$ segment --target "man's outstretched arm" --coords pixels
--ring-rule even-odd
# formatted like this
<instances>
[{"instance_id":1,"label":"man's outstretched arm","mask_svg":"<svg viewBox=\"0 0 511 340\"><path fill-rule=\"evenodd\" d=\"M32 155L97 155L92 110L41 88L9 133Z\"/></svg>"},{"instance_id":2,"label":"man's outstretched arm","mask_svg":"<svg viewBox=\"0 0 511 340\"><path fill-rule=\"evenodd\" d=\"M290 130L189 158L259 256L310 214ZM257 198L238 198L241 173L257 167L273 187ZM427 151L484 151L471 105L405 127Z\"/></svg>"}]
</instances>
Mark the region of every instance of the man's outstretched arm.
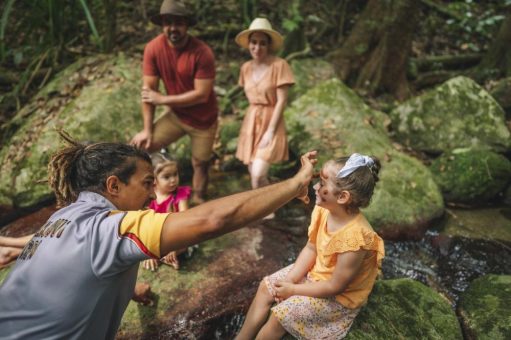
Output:
<instances>
[{"instance_id":1,"label":"man's outstretched arm","mask_svg":"<svg viewBox=\"0 0 511 340\"><path fill-rule=\"evenodd\" d=\"M265 216L279 208L295 197L300 197L306 195L308 185L312 179L313 167L316 162L316 152L312 151L302 156L302 167L294 177L279 183L217 199L200 205L184 212L169 215L164 224L160 244L160 250L162 254L213 238L243 227Z\"/></svg>"}]
</instances>

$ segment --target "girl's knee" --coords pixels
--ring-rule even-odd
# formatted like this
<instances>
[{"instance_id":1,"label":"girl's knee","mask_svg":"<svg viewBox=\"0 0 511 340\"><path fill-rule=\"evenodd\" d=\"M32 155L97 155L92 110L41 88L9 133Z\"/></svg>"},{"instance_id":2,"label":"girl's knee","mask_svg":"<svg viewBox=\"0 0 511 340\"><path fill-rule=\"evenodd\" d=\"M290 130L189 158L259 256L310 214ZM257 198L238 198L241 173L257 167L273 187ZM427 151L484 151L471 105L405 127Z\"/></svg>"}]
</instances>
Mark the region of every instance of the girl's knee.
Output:
<instances>
[{"instance_id":1,"label":"girl's knee","mask_svg":"<svg viewBox=\"0 0 511 340\"><path fill-rule=\"evenodd\" d=\"M264 279L259 283L257 294L258 295L266 301L268 301L268 303L273 303L274 299L268 288L266 283Z\"/></svg>"}]
</instances>

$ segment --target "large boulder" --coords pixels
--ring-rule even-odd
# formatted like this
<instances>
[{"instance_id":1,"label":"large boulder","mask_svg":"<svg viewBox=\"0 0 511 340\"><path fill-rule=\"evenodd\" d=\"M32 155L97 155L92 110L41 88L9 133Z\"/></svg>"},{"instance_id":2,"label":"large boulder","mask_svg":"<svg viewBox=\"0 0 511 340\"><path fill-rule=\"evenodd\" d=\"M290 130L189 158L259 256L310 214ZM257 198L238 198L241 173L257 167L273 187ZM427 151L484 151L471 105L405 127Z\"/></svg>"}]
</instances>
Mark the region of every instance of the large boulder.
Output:
<instances>
[{"instance_id":1,"label":"large boulder","mask_svg":"<svg viewBox=\"0 0 511 340\"><path fill-rule=\"evenodd\" d=\"M99 141L128 142L131 138L142 126L139 95L140 89L140 56L132 57L122 54L106 55L81 59L56 76L54 80L42 89L28 105L18 112L7 128L7 135L3 137L3 145L0 151L0 206L17 208L31 206L51 196L51 192L45 181L47 174L46 168L51 154L60 147L57 129L63 129L79 141ZM174 150L180 160L185 156L189 158L189 152L185 141L174 145ZM181 161L185 165L190 162Z\"/></svg>"},{"instance_id":2,"label":"large boulder","mask_svg":"<svg viewBox=\"0 0 511 340\"><path fill-rule=\"evenodd\" d=\"M346 339L459 339L463 339L460 326L453 310L448 302L432 289L417 281L409 279L394 279L377 281L367 303L362 309L356 319Z\"/></svg>"},{"instance_id":3,"label":"large boulder","mask_svg":"<svg viewBox=\"0 0 511 340\"><path fill-rule=\"evenodd\" d=\"M456 77L433 89L400 105L389 113L391 117L397 139L416 150L420 150L437 154L450 149L478 146L500 152L508 151L511 147L511 134L505 123L505 115L502 109L490 94L469 78L463 77Z\"/></svg>"},{"instance_id":4,"label":"large boulder","mask_svg":"<svg viewBox=\"0 0 511 340\"><path fill-rule=\"evenodd\" d=\"M127 142L141 125L139 95L140 73L140 60L120 54L116 56L102 56L82 59L65 70L37 94L31 103L18 112L11 125L16 125L16 131L4 145L0 152L0 203L10 206L21 207L29 206L52 194L45 181L47 175L46 168L51 154L60 146L57 129L62 128L75 138L82 141L110 141Z\"/></svg>"},{"instance_id":5,"label":"large boulder","mask_svg":"<svg viewBox=\"0 0 511 340\"><path fill-rule=\"evenodd\" d=\"M386 127L389 123L389 119L384 113L372 110L351 90L338 80L332 79L317 86L295 101L285 113L290 139L291 152L298 155L309 150L318 150L320 164L329 159L356 152L377 156L383 164L379 180L371 204L364 212L376 230L385 238L412 237L421 237L426 226L443 214L443 198L428 168L417 160L397 150L388 137Z\"/></svg>"},{"instance_id":6,"label":"large boulder","mask_svg":"<svg viewBox=\"0 0 511 340\"><path fill-rule=\"evenodd\" d=\"M511 296L511 275L487 275L477 279L472 282L467 290L461 296L458 311L463 321L463 325L467 338L471 340L474 339L503 340L511 337Z\"/></svg>"},{"instance_id":7,"label":"large boulder","mask_svg":"<svg viewBox=\"0 0 511 340\"><path fill-rule=\"evenodd\" d=\"M496 197L497 194L504 192L511 180L511 163L508 159L501 155L488 150L474 149L455 149L442 155L432 162L430 169L434 175L435 180L439 186L447 202L475 205L481 205Z\"/></svg>"},{"instance_id":8,"label":"large boulder","mask_svg":"<svg viewBox=\"0 0 511 340\"><path fill-rule=\"evenodd\" d=\"M486 207L476 209L472 208L468 209L454 208L449 208L446 218L440 232L440 236L450 239L455 237L472 240L483 240L490 241L497 247L506 247L506 244L511 244L511 209L503 207ZM470 246L471 250L477 248L476 246Z\"/></svg>"}]
</instances>

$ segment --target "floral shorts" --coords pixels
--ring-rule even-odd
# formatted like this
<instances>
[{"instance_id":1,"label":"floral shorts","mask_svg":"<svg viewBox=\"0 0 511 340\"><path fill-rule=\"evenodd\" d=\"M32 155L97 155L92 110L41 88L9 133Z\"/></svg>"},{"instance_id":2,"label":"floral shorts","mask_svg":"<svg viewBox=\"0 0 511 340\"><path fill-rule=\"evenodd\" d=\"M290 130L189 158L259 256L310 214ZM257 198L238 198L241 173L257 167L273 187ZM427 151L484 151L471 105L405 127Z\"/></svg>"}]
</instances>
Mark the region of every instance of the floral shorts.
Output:
<instances>
[{"instance_id":1,"label":"floral shorts","mask_svg":"<svg viewBox=\"0 0 511 340\"><path fill-rule=\"evenodd\" d=\"M271 309L274 315L285 329L289 333L297 339L341 339L346 336L352 324L360 309L350 309L345 307L336 300L335 297L327 298L318 298L303 296L292 296L282 302L278 303ZM275 282L284 279L286 275L291 269L293 265L291 265L282 269L271 275L263 278L270 293L274 296L276 295L274 286ZM304 278L303 282L309 279Z\"/></svg>"}]
</instances>

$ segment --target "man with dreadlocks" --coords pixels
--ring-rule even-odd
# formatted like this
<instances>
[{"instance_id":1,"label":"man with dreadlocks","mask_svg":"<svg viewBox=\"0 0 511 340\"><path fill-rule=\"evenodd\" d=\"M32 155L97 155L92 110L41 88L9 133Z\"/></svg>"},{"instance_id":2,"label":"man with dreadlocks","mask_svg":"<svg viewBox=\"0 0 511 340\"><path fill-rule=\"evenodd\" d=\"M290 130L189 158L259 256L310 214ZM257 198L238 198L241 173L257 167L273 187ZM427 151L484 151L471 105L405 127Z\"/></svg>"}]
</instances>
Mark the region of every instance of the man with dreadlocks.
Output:
<instances>
[{"instance_id":1,"label":"man with dreadlocks","mask_svg":"<svg viewBox=\"0 0 511 340\"><path fill-rule=\"evenodd\" d=\"M163 254L195 244L240 228L267 215L295 197L305 198L316 160L314 151L302 156L302 167L294 177L276 184L211 201L183 212L162 214L149 210L141 210L154 197L153 186L154 179L150 158L146 153L132 146L114 143L98 143L85 146L60 133L68 145L54 155L49 162L49 183L56 195L57 203L63 207L52 215L21 253L13 269L0 288L0 339L34 339L51 338L74 339L113 339L132 294L136 279L139 262L151 258L160 258Z\"/></svg>"}]
</instances>

